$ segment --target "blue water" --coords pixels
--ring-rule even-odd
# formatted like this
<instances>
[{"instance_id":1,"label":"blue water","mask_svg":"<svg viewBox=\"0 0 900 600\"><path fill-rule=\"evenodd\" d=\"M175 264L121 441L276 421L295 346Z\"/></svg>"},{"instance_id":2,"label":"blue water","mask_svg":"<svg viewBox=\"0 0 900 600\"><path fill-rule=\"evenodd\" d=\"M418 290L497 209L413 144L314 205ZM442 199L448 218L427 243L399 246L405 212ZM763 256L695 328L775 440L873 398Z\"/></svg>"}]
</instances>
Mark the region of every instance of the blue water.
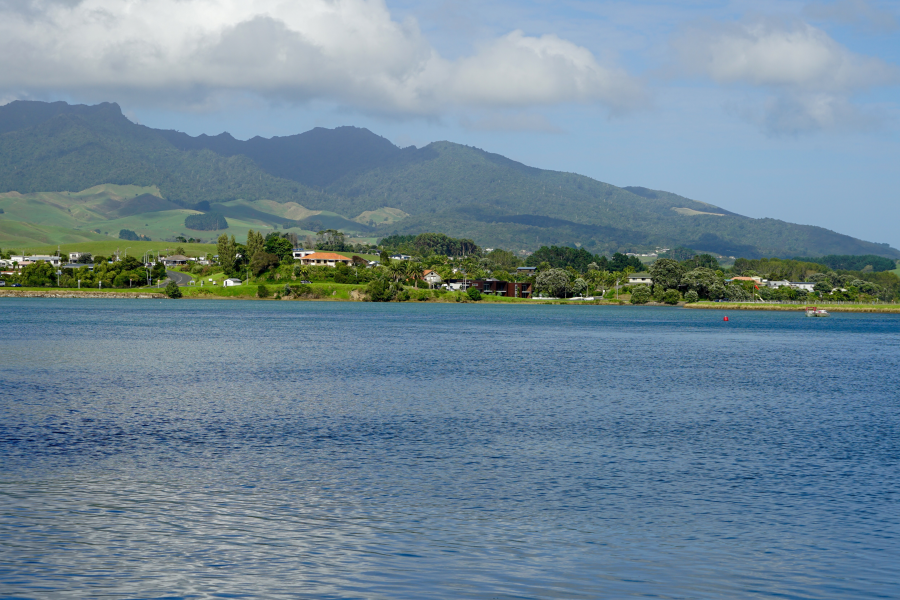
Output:
<instances>
[{"instance_id":1,"label":"blue water","mask_svg":"<svg viewBox=\"0 0 900 600\"><path fill-rule=\"evenodd\" d=\"M1 299L0 321L0 598L819 598L900 598L900 400L900 316L835 314L831 319L807 319L800 313L727 312L661 308L194 301Z\"/></svg>"}]
</instances>

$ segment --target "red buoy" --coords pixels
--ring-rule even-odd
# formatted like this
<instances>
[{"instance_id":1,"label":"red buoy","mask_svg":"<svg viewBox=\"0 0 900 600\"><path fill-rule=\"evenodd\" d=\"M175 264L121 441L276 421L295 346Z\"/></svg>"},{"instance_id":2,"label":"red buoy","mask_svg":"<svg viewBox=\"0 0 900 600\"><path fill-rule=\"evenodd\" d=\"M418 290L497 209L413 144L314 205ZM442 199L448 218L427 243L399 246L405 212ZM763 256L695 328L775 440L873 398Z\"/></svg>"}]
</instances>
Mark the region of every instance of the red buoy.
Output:
<instances>
[{"instance_id":1,"label":"red buoy","mask_svg":"<svg viewBox=\"0 0 900 600\"><path fill-rule=\"evenodd\" d=\"M729 319L726 315L724 318L724 321L729 321Z\"/></svg>"}]
</instances>

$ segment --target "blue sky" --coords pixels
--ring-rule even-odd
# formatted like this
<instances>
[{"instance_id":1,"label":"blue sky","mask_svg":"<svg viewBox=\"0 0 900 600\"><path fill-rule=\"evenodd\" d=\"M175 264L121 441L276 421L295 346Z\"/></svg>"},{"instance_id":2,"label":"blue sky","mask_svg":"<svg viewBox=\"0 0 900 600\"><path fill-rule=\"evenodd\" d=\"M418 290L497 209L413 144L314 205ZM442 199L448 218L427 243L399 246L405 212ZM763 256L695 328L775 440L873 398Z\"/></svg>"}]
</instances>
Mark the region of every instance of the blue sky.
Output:
<instances>
[{"instance_id":1,"label":"blue sky","mask_svg":"<svg viewBox=\"0 0 900 600\"><path fill-rule=\"evenodd\" d=\"M820 226L900 248L900 134L900 3L873 0L791 1L704 1L554 2L371 0L131 0L36 0L0 4L0 49L5 57L0 74L0 101L24 98L82 102L117 101L130 118L153 127L177 129L193 134L229 132L239 138L294 134L317 126L362 125L402 146L447 140L479 147L538 167L575 172L617 185L637 185L670 191L753 217L770 217Z\"/></svg>"}]
</instances>

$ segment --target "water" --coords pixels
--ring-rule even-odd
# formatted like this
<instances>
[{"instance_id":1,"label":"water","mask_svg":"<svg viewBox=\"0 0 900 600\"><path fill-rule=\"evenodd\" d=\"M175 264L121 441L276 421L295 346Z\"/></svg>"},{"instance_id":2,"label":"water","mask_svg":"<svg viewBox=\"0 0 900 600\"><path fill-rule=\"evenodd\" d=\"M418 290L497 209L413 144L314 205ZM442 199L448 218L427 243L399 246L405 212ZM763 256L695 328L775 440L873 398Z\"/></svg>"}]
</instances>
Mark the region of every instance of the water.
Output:
<instances>
[{"instance_id":1,"label":"water","mask_svg":"<svg viewBox=\"0 0 900 600\"><path fill-rule=\"evenodd\" d=\"M648 308L192 301L0 300L0 598L900 598L898 501L900 316L836 314L829 319L807 319L799 313L734 312L724 324L722 312Z\"/></svg>"}]
</instances>

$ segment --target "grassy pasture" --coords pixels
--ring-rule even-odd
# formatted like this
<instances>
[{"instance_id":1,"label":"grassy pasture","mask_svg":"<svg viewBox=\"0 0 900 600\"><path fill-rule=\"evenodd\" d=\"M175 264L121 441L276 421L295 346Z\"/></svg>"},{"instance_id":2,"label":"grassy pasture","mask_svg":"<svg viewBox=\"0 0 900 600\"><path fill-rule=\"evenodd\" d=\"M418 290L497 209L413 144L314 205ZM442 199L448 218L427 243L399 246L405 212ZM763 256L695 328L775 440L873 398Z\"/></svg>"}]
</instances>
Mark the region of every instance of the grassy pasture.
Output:
<instances>
[{"instance_id":1,"label":"grassy pasture","mask_svg":"<svg viewBox=\"0 0 900 600\"><path fill-rule=\"evenodd\" d=\"M137 256L149 251L154 253L159 252L162 257L179 246L183 247L191 256L198 256L216 253L216 244L198 244L170 242L113 240L107 239L65 244L60 244L60 251L64 254L71 252L88 252L94 255L110 256L118 250L124 253L126 248L128 255ZM56 253L57 245L45 245L43 246L28 246L27 251L42 254L49 253Z\"/></svg>"},{"instance_id":2,"label":"grassy pasture","mask_svg":"<svg viewBox=\"0 0 900 600\"><path fill-rule=\"evenodd\" d=\"M96 243L109 237L87 231L81 231L59 227L33 224L10 220L0 220L0 248L7 249L26 248L30 251L35 251L39 248L49 248L51 244L55 252L56 244Z\"/></svg>"}]
</instances>

